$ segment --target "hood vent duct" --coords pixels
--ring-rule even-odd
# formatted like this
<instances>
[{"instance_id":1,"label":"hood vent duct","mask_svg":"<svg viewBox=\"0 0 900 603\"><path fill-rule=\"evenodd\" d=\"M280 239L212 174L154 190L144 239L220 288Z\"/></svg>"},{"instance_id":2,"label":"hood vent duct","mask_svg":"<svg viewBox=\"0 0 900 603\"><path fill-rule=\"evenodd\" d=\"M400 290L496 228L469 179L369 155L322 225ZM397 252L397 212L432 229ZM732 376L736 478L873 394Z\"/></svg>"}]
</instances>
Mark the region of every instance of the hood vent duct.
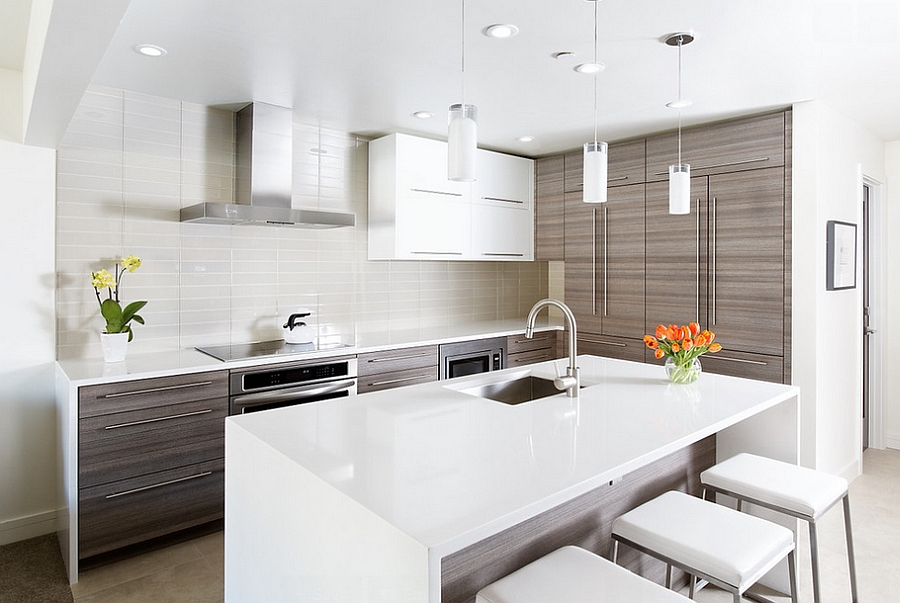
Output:
<instances>
[{"instance_id":1,"label":"hood vent duct","mask_svg":"<svg viewBox=\"0 0 900 603\"><path fill-rule=\"evenodd\" d=\"M312 228L331 228L355 225L355 214L349 213L315 210L295 209L291 208L292 186L292 109L258 102L254 102L237 112L236 129L236 165L235 204L207 202L180 209L181 221L208 224L263 224Z\"/></svg>"}]
</instances>

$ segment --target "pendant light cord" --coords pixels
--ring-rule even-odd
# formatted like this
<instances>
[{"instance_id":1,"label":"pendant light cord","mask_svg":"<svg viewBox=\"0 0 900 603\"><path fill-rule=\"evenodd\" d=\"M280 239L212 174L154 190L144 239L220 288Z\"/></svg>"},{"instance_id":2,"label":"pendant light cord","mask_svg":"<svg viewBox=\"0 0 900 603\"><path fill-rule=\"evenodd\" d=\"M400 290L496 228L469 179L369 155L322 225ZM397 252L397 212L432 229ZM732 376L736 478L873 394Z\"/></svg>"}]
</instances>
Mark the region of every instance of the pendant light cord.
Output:
<instances>
[{"instance_id":1,"label":"pendant light cord","mask_svg":"<svg viewBox=\"0 0 900 603\"><path fill-rule=\"evenodd\" d=\"M598 133L598 91L599 71L595 71L594 76L594 151L597 149ZM598 11L599 0L594 0L594 62L595 68L599 65L598 60Z\"/></svg>"},{"instance_id":2,"label":"pendant light cord","mask_svg":"<svg viewBox=\"0 0 900 603\"><path fill-rule=\"evenodd\" d=\"M461 0L461 69L462 91L462 115L465 116L465 17L466 11L465 4L465 0Z\"/></svg>"},{"instance_id":3,"label":"pendant light cord","mask_svg":"<svg viewBox=\"0 0 900 603\"><path fill-rule=\"evenodd\" d=\"M681 168L682 163L681 146L682 114L682 110L681 106L682 102L682 47L683 37L679 35L678 42L678 106L678 159L679 171Z\"/></svg>"}]
</instances>

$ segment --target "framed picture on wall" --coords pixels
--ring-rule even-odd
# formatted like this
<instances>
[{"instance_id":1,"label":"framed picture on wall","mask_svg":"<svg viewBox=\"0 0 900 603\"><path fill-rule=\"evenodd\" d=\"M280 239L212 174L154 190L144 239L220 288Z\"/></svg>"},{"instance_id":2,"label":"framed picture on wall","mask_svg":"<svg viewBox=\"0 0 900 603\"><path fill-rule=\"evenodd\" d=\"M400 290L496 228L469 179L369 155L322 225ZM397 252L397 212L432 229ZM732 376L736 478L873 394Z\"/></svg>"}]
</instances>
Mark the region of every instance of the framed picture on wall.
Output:
<instances>
[{"instance_id":1,"label":"framed picture on wall","mask_svg":"<svg viewBox=\"0 0 900 603\"><path fill-rule=\"evenodd\" d=\"M826 290L835 290L852 289L856 287L856 236L857 228L855 224L832 220L827 222L826 257Z\"/></svg>"}]
</instances>

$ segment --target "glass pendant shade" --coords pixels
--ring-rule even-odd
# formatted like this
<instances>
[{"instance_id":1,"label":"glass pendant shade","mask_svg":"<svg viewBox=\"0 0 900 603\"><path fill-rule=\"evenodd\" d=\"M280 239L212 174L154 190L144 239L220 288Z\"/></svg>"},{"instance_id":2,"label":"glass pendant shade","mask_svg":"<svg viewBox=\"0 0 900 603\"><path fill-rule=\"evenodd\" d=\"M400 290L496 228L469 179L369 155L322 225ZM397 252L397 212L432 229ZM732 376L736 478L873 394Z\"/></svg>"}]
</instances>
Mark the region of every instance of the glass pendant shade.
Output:
<instances>
[{"instance_id":1,"label":"glass pendant shade","mask_svg":"<svg viewBox=\"0 0 900 603\"><path fill-rule=\"evenodd\" d=\"M607 201L608 144L604 142L589 142L584 144L583 179L583 203L603 203Z\"/></svg>"},{"instance_id":2,"label":"glass pendant shade","mask_svg":"<svg viewBox=\"0 0 900 603\"><path fill-rule=\"evenodd\" d=\"M448 147L448 179L454 181L471 182L476 180L475 174L477 143L477 109L475 105L453 104L449 110Z\"/></svg>"},{"instance_id":3,"label":"glass pendant shade","mask_svg":"<svg viewBox=\"0 0 900 603\"><path fill-rule=\"evenodd\" d=\"M682 215L690 213L690 164L675 164L669 166L669 213L675 215Z\"/></svg>"}]
</instances>

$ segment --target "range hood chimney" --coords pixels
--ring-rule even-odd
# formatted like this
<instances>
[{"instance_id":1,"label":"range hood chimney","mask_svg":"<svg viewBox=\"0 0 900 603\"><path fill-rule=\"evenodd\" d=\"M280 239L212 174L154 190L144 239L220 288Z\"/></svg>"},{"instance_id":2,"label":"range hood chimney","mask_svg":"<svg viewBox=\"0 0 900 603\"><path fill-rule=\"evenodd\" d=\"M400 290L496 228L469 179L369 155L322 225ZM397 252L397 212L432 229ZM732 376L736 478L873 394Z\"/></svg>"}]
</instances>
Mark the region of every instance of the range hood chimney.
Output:
<instances>
[{"instance_id":1,"label":"range hood chimney","mask_svg":"<svg viewBox=\"0 0 900 603\"><path fill-rule=\"evenodd\" d=\"M236 165L235 204L208 202L180 209L181 221L210 224L234 224L249 223L312 228L330 228L355 225L355 215L351 213L298 209L292 209L292 113L291 109L254 101L236 113Z\"/></svg>"}]
</instances>

